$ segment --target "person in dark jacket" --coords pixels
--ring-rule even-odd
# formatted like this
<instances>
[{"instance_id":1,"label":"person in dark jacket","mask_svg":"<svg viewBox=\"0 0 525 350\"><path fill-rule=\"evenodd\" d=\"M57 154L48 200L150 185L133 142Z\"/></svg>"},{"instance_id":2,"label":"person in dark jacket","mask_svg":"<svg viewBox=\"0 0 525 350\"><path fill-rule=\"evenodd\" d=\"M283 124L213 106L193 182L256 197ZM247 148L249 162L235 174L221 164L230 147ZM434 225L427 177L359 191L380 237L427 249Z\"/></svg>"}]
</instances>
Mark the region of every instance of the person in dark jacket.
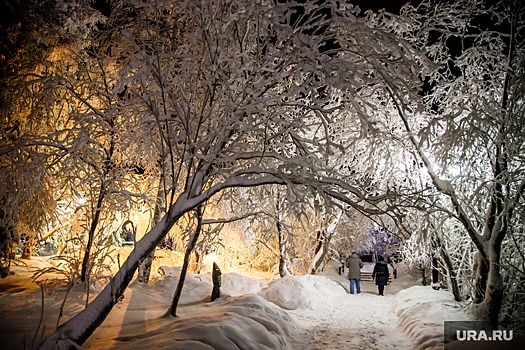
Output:
<instances>
[{"instance_id":1,"label":"person in dark jacket","mask_svg":"<svg viewBox=\"0 0 525 350\"><path fill-rule=\"evenodd\" d=\"M348 278L350 281L350 294L354 294L354 283L357 290L358 295L361 291L360 286L360 280L361 274L360 270L364 265L362 261L358 256L356 252L353 252L348 258L346 262L346 266L348 267Z\"/></svg>"},{"instance_id":2,"label":"person in dark jacket","mask_svg":"<svg viewBox=\"0 0 525 350\"><path fill-rule=\"evenodd\" d=\"M373 274L372 272L372 277L375 281L378 288L379 295L382 296L384 295L384 287L388 284L389 276L389 272L387 263L385 262L383 257L380 256L374 267Z\"/></svg>"}]
</instances>

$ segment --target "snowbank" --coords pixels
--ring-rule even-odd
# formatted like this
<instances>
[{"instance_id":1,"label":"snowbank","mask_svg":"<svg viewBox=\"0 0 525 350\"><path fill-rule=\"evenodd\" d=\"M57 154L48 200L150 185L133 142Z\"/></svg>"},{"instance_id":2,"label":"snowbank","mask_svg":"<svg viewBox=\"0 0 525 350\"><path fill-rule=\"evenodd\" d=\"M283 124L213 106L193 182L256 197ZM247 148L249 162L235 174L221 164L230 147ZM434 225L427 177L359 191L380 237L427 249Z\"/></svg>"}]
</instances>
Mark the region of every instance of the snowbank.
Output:
<instances>
[{"instance_id":1,"label":"snowbank","mask_svg":"<svg viewBox=\"0 0 525 350\"><path fill-rule=\"evenodd\" d=\"M393 304L393 311L398 318L401 329L414 340L414 349L443 349L443 343L444 321L463 321L474 320L469 317L465 307L455 302L451 292L440 290L435 290L427 286L415 286L399 291L397 294Z\"/></svg>"},{"instance_id":2,"label":"snowbank","mask_svg":"<svg viewBox=\"0 0 525 350\"><path fill-rule=\"evenodd\" d=\"M247 277L236 273L227 273L222 276L222 281L221 294L225 295L236 296L248 294L257 294L264 288L269 284L265 280Z\"/></svg>"},{"instance_id":3,"label":"snowbank","mask_svg":"<svg viewBox=\"0 0 525 350\"><path fill-rule=\"evenodd\" d=\"M291 275L273 281L264 289L259 293L260 296L284 309L290 310L303 309L316 309L324 307L324 302L325 298L332 298L346 294L345 289L339 284L327 277L323 276L310 275L300 276L291 276Z\"/></svg>"},{"instance_id":4,"label":"snowbank","mask_svg":"<svg viewBox=\"0 0 525 350\"><path fill-rule=\"evenodd\" d=\"M212 283L210 274L187 275L177 311L178 317L174 318L165 316L178 280L178 269L165 269L164 276L153 278L148 285L132 282L122 303L118 304L104 323L108 329L100 328L84 346L93 349L149 349L174 348L202 350L251 349L293 349L292 344L302 330L287 313L273 304L256 295L267 283L263 280L247 277L234 273L227 273L222 275L221 297L210 303ZM113 339L105 344L100 341L108 337Z\"/></svg>"},{"instance_id":5,"label":"snowbank","mask_svg":"<svg viewBox=\"0 0 525 350\"><path fill-rule=\"evenodd\" d=\"M183 315L164 325L150 332L125 336L117 338L111 349L153 349L170 348L199 350L264 349L294 349L289 340L296 338L300 329L292 318L279 308L256 295L222 298L213 303L204 304L202 308L187 315Z\"/></svg>"}]
</instances>

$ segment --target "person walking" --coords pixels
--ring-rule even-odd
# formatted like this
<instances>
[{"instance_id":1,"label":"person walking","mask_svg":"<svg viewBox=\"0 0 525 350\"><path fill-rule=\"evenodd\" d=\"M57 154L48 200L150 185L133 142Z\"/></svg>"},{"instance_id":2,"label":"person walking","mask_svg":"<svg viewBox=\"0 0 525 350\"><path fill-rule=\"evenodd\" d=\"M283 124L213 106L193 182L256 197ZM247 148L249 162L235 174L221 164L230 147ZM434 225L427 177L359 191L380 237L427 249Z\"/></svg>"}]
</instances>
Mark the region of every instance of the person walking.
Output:
<instances>
[{"instance_id":1,"label":"person walking","mask_svg":"<svg viewBox=\"0 0 525 350\"><path fill-rule=\"evenodd\" d=\"M384 296L384 287L388 284L389 276L389 272L387 263L385 262L383 257L379 256L374 268L372 275L372 277L375 281L377 286L378 286L378 291L380 296Z\"/></svg>"},{"instance_id":2,"label":"person walking","mask_svg":"<svg viewBox=\"0 0 525 350\"><path fill-rule=\"evenodd\" d=\"M362 261L358 256L356 252L353 252L348 258L346 262L346 266L348 267L348 278L350 282L350 294L354 294L354 283L356 288L357 294L361 293L360 285L361 269L364 265Z\"/></svg>"}]
</instances>

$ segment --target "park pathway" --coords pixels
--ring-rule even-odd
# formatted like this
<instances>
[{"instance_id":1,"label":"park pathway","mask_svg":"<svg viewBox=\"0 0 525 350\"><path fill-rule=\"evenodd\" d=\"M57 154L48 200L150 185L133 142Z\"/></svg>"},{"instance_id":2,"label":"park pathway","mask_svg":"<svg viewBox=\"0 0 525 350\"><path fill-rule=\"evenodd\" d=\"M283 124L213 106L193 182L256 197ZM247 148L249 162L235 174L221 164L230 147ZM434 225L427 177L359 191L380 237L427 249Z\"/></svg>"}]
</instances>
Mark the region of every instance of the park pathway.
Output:
<instances>
[{"instance_id":1,"label":"park pathway","mask_svg":"<svg viewBox=\"0 0 525 350\"><path fill-rule=\"evenodd\" d=\"M301 309L288 311L306 331L296 346L299 348L315 350L331 350L392 349L407 350L412 348L412 343L409 337L400 330L397 316L393 313L392 308L396 296L396 292L405 286L397 285L395 281L385 289L385 297L377 296L377 289L373 282L362 282L361 293L352 295L348 294L347 280L343 277L336 274L327 276L344 286L346 292L337 297L322 301L322 307L313 309Z\"/></svg>"}]
</instances>

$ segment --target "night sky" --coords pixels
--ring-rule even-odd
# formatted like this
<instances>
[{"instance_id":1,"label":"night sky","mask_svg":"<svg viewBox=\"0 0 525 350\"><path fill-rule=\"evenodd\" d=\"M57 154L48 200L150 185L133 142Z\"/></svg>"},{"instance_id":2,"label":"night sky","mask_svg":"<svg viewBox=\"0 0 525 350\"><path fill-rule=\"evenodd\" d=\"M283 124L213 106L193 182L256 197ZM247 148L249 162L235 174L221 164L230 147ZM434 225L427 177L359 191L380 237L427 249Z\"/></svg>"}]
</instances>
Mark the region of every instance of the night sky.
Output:
<instances>
[{"instance_id":1,"label":"night sky","mask_svg":"<svg viewBox=\"0 0 525 350\"><path fill-rule=\"evenodd\" d=\"M354 4L359 6L362 10L366 10L370 9L376 11L381 9L385 9L386 11L394 13L398 13L399 9L406 3L410 2L414 5L422 1L420 0L411 0L413 1L407 0L350 0L350 2Z\"/></svg>"}]
</instances>

